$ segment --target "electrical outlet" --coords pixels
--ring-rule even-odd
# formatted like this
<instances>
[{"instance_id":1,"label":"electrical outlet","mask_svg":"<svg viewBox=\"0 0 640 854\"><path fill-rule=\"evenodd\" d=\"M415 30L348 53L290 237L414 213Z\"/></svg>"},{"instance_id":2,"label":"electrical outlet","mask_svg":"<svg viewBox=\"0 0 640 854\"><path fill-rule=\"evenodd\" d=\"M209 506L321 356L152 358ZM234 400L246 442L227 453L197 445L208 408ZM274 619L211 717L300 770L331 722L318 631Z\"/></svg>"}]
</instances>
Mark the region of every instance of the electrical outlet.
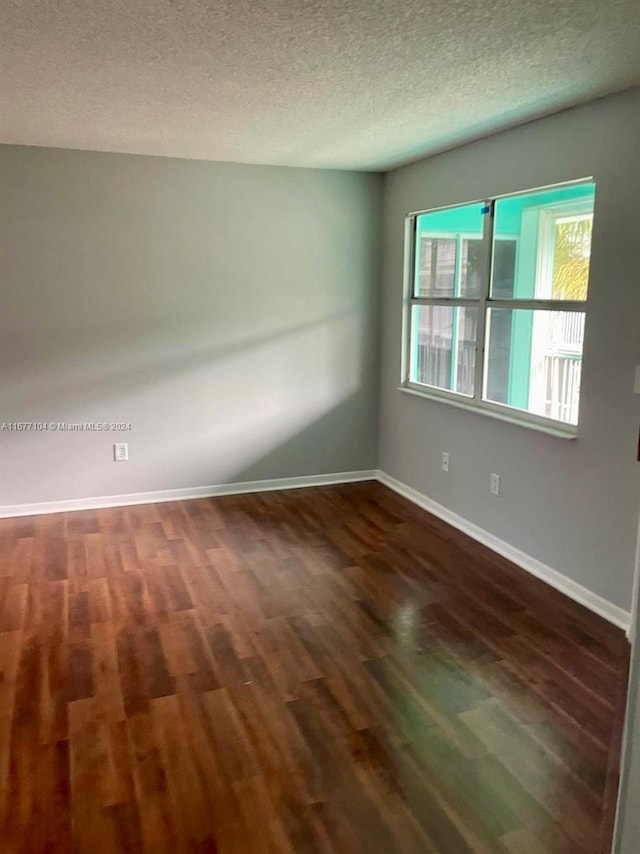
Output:
<instances>
[{"instance_id":1,"label":"electrical outlet","mask_svg":"<svg viewBox=\"0 0 640 854\"><path fill-rule=\"evenodd\" d=\"M490 478L490 491L492 495L499 496L500 494L500 475L496 473L491 473Z\"/></svg>"},{"instance_id":2,"label":"electrical outlet","mask_svg":"<svg viewBox=\"0 0 640 854\"><path fill-rule=\"evenodd\" d=\"M128 461L128 443L115 443L113 446L114 461Z\"/></svg>"},{"instance_id":3,"label":"electrical outlet","mask_svg":"<svg viewBox=\"0 0 640 854\"><path fill-rule=\"evenodd\" d=\"M449 471L449 452L442 452L441 457L441 469L444 473Z\"/></svg>"}]
</instances>

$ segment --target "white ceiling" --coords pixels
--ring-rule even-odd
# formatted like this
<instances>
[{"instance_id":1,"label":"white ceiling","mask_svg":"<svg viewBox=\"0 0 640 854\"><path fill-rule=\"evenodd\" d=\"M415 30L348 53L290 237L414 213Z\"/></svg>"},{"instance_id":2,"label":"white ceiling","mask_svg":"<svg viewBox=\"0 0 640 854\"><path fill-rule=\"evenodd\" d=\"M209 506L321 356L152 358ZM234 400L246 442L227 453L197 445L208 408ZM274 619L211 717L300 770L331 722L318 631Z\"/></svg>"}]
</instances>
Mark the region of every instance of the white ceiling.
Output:
<instances>
[{"instance_id":1,"label":"white ceiling","mask_svg":"<svg viewBox=\"0 0 640 854\"><path fill-rule=\"evenodd\" d=\"M149 0L0 0L0 142L256 163L380 170L640 82L640 0Z\"/></svg>"}]
</instances>

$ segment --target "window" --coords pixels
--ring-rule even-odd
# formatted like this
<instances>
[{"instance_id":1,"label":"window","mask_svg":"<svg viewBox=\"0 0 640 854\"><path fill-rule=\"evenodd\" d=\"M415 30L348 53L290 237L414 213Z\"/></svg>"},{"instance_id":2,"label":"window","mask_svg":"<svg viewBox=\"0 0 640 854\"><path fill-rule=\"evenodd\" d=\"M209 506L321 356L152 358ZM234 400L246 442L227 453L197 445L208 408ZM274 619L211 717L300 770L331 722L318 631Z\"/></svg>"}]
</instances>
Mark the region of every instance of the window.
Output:
<instances>
[{"instance_id":1,"label":"window","mask_svg":"<svg viewBox=\"0 0 640 854\"><path fill-rule=\"evenodd\" d=\"M588 285L595 184L587 181L408 216L411 256L403 382L407 388L486 411L574 433L578 422L582 353Z\"/></svg>"}]
</instances>

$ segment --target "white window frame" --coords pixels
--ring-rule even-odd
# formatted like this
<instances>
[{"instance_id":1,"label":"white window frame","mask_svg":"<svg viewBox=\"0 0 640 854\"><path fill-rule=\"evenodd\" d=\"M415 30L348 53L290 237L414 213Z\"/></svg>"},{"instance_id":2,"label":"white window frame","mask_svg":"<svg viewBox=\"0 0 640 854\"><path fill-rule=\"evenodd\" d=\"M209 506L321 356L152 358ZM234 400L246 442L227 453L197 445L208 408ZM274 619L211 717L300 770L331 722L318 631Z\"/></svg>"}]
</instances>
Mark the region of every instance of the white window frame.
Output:
<instances>
[{"instance_id":1,"label":"white window frame","mask_svg":"<svg viewBox=\"0 0 640 854\"><path fill-rule=\"evenodd\" d=\"M560 311L588 313L588 299L583 301L569 301L549 299L492 298L490 294L495 202L501 199L593 182L592 176L577 180L469 202L412 212L405 217L404 289L403 298L402 348L400 390L502 420L539 430L564 438L576 438L579 426L485 399L487 379L487 320L490 308ZM445 297L414 297L414 285L418 262L417 219L422 214L468 206L480 203L488 209L484 216L483 243L485 251L481 266L482 271L480 291L477 298ZM411 381L411 313L415 305L436 305L452 307L474 307L478 309L477 336L474 393L473 397L452 391ZM568 202L541 206L541 211L550 211L552 224L556 218L584 212L579 199ZM538 242L538 251L550 252L549 241L543 238L544 248ZM504 234L496 239L512 239L511 235ZM442 237L453 237L443 232Z\"/></svg>"}]
</instances>

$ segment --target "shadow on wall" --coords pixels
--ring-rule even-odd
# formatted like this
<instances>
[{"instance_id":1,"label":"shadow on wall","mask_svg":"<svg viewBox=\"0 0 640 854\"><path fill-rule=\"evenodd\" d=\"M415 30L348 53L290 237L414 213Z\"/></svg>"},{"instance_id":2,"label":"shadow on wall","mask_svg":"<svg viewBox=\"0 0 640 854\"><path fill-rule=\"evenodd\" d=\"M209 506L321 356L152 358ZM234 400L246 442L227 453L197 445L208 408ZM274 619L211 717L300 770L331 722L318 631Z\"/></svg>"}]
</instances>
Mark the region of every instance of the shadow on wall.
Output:
<instances>
[{"instance_id":1,"label":"shadow on wall","mask_svg":"<svg viewBox=\"0 0 640 854\"><path fill-rule=\"evenodd\" d=\"M34 335L33 350L28 340L3 343L1 422L131 422L131 432L0 432L1 505L149 491L368 468L375 463L375 385L364 333L367 318L344 312L261 335L211 343L211 324L157 328L128 327L57 331L49 340L43 330ZM130 462L125 465L113 465L112 443L125 440L130 446Z\"/></svg>"},{"instance_id":2,"label":"shadow on wall","mask_svg":"<svg viewBox=\"0 0 640 854\"><path fill-rule=\"evenodd\" d=\"M367 453L360 465L353 463L353 443L349 438L353 428L354 408L357 402L357 395L351 395L302 429L291 435L287 440L272 448L245 468L234 472L228 481L238 483L282 477L294 476L308 467L309 454L311 450L321 464L317 471L308 471L307 474L330 473L375 469L377 435L374 428L375 421L371 418L363 420L360 451Z\"/></svg>"},{"instance_id":3,"label":"shadow on wall","mask_svg":"<svg viewBox=\"0 0 640 854\"><path fill-rule=\"evenodd\" d=\"M46 352L38 352L38 339L47 336L47 330L38 330L32 341L24 338L11 342L5 340L2 376L3 396L2 408L22 417L46 407L52 418L71 420L90 409L95 403L112 405L158 382L177 378L222 361L252 354L254 371L259 371L258 352L347 320L349 315L337 314L253 338L247 338L211 344L211 324L155 327L150 334L141 327L121 325L118 329L95 327L89 330L73 328L55 330L55 337L47 343Z\"/></svg>"}]
</instances>

